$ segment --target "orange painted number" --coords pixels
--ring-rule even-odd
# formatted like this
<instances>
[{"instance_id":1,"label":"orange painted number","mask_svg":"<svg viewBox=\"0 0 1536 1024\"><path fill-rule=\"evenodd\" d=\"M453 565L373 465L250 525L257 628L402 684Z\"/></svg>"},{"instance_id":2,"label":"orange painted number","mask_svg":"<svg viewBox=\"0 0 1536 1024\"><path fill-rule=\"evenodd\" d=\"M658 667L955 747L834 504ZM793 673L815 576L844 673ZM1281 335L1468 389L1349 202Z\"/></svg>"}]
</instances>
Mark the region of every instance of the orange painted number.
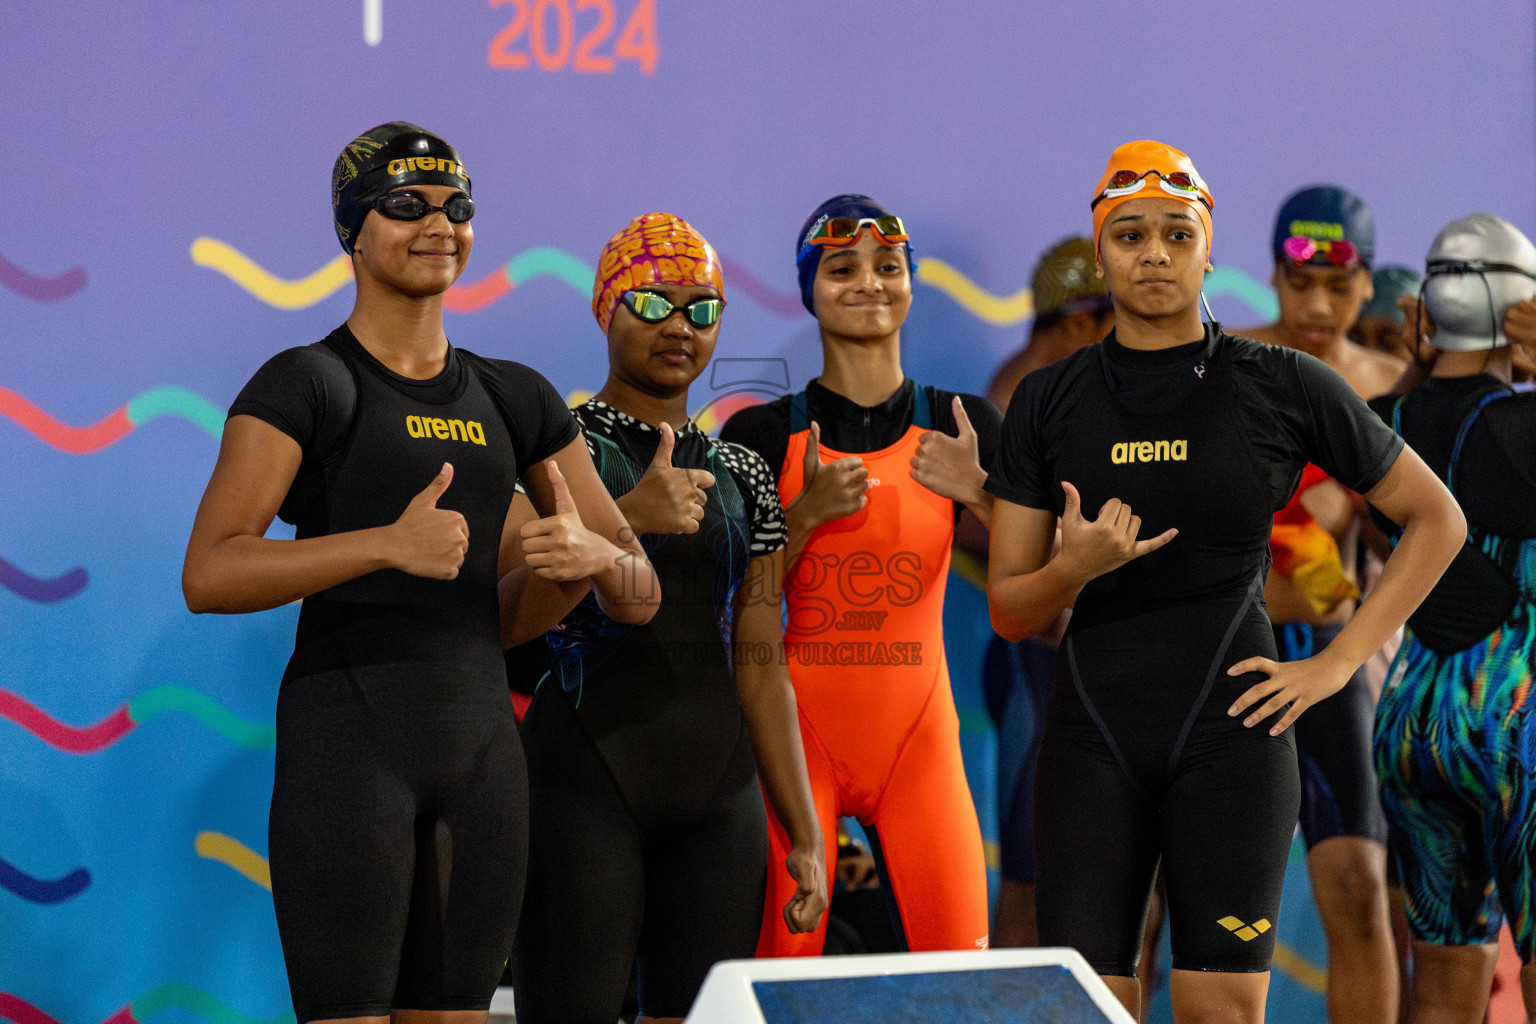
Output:
<instances>
[{"instance_id":1,"label":"orange painted number","mask_svg":"<svg viewBox=\"0 0 1536 1024\"><path fill-rule=\"evenodd\" d=\"M599 11L598 23L581 40L577 48L572 68L577 72L596 73L612 73L615 69L615 60L611 57L594 55L593 51L606 42L614 29L615 15L612 0L577 0L576 10L580 12L595 8Z\"/></svg>"},{"instance_id":2,"label":"orange painted number","mask_svg":"<svg viewBox=\"0 0 1536 1024\"><path fill-rule=\"evenodd\" d=\"M639 0L615 43L614 54L617 59L636 61L643 74L650 75L654 73L659 54L656 38L655 19L655 0Z\"/></svg>"},{"instance_id":3,"label":"orange painted number","mask_svg":"<svg viewBox=\"0 0 1536 1024\"><path fill-rule=\"evenodd\" d=\"M492 40L488 53L488 62L490 67L505 69L525 69L529 67L529 58L526 52L514 52L509 48L517 42L527 26L529 12L526 0L489 0L490 6L495 7L511 4L515 12L512 21Z\"/></svg>"},{"instance_id":4,"label":"orange painted number","mask_svg":"<svg viewBox=\"0 0 1536 1024\"><path fill-rule=\"evenodd\" d=\"M570 57L574 34L574 22L569 0L536 0L533 12L530 39L531 48L535 62L545 71L557 71L563 69ZM548 25L547 13L554 7L557 17L558 45L552 52L549 47L545 31Z\"/></svg>"}]
</instances>

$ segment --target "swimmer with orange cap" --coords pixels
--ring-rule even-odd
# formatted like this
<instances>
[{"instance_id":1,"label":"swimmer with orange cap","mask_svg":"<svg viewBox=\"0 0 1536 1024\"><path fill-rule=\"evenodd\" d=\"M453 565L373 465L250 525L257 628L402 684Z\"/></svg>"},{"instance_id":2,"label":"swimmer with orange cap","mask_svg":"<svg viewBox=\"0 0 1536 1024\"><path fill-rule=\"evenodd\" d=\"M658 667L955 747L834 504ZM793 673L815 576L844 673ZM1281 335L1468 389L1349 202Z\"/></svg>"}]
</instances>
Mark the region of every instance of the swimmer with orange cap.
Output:
<instances>
[{"instance_id":1,"label":"swimmer with orange cap","mask_svg":"<svg viewBox=\"0 0 1536 1024\"><path fill-rule=\"evenodd\" d=\"M1172 999L1175 1020L1262 1021L1286 859L1300 798L1292 724L1306 709L1339 689L1416 606L1459 548L1464 526L1453 499L1419 458L1386 429L1338 375L1310 356L1228 335L1216 322L1201 323L1201 283L1210 266L1213 194L1187 155L1167 145L1142 140L1116 149L1091 198L1096 264L1115 305L1115 328L1103 342L1024 377L1007 409L998 458L986 485L994 497L988 595L994 628L1009 640L1032 634L1074 608L1057 660L1036 773L1035 856L1040 941L1077 947L1134 1013L1143 919L1154 872L1163 867L1173 945ZM1364 495L1405 530L1373 597L1326 648L1305 660L1280 664L1262 598L1271 521L1310 460Z\"/></svg>"},{"instance_id":2,"label":"swimmer with orange cap","mask_svg":"<svg viewBox=\"0 0 1536 1024\"><path fill-rule=\"evenodd\" d=\"M708 437L688 416L688 387L709 366L727 304L719 260L699 231L670 213L638 216L607 243L599 259L591 308L607 339L608 376L600 392L575 410L599 474L649 555L667 596L651 622L636 628L615 620L589 598L547 636L549 666L522 725L530 779L530 877L513 965L518 1021L608 1024L618 1018L634 965L642 1019L657 1021L685 1017L711 965L754 955L770 853L763 790L794 840L772 867L792 881L775 909L784 928L800 934L817 928L828 899L822 835L815 812L782 641L781 588L786 530L774 477L756 452Z\"/></svg>"}]
</instances>

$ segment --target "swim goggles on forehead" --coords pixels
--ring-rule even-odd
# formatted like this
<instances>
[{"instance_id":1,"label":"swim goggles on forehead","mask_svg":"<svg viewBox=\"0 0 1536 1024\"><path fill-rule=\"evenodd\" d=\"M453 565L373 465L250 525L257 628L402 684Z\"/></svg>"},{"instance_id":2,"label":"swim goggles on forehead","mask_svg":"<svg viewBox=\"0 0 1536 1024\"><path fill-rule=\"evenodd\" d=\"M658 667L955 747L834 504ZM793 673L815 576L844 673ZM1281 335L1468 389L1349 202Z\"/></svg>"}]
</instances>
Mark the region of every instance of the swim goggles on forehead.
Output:
<instances>
[{"instance_id":1,"label":"swim goggles on forehead","mask_svg":"<svg viewBox=\"0 0 1536 1024\"><path fill-rule=\"evenodd\" d=\"M1448 260L1429 261L1426 266L1426 276L1475 273L1480 274L1491 272L1506 272L1519 274L1536 280L1536 274L1515 265L1504 263L1487 262L1479 259L1469 260Z\"/></svg>"},{"instance_id":2,"label":"swim goggles on forehead","mask_svg":"<svg viewBox=\"0 0 1536 1024\"><path fill-rule=\"evenodd\" d=\"M415 191L396 190L375 198L371 205L373 209L389 219L401 221L414 221L422 219L432 212L443 212L449 221L456 224L468 222L474 216L475 206L473 199L463 192L456 192L448 198L442 206L431 205L423 195Z\"/></svg>"},{"instance_id":3,"label":"swim goggles on forehead","mask_svg":"<svg viewBox=\"0 0 1536 1024\"><path fill-rule=\"evenodd\" d=\"M909 236L902 220L893 214L876 218L829 218L815 227L805 240L797 256L797 264L803 261L810 252L819 247L840 248L855 244L865 227L872 229L881 242L891 246L909 242Z\"/></svg>"},{"instance_id":4,"label":"swim goggles on forehead","mask_svg":"<svg viewBox=\"0 0 1536 1024\"><path fill-rule=\"evenodd\" d=\"M1110 179L1103 191L1090 203L1090 210L1104 199L1127 196L1142 191L1146 186L1147 175L1157 175L1160 187L1169 194L1183 199L1199 201L1210 209L1211 205L1202 192L1198 179L1192 174L1182 171L1167 173L1154 169L1139 173L1129 170L1118 171Z\"/></svg>"},{"instance_id":5,"label":"swim goggles on forehead","mask_svg":"<svg viewBox=\"0 0 1536 1024\"><path fill-rule=\"evenodd\" d=\"M1353 269L1362 263L1359 249L1353 244L1344 240L1319 240L1293 234L1282 243L1282 254L1296 266L1307 264L1320 254L1333 266Z\"/></svg>"},{"instance_id":6,"label":"swim goggles on forehead","mask_svg":"<svg viewBox=\"0 0 1536 1024\"><path fill-rule=\"evenodd\" d=\"M723 310L724 301L718 298L700 297L680 306L673 303L664 296L651 291L631 290L622 294L621 301L635 316L646 323L657 324L665 320L676 310L681 310L690 323L698 327L707 327L717 322Z\"/></svg>"}]
</instances>

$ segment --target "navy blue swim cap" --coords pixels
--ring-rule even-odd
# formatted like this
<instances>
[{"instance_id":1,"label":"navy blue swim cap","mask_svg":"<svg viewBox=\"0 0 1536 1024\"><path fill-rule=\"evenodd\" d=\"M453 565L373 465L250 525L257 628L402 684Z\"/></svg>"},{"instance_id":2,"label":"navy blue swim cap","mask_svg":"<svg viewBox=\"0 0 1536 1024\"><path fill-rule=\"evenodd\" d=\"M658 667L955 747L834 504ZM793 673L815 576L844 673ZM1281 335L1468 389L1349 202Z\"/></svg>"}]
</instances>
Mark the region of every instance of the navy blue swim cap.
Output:
<instances>
[{"instance_id":1,"label":"navy blue swim cap","mask_svg":"<svg viewBox=\"0 0 1536 1024\"><path fill-rule=\"evenodd\" d=\"M805 222L796 239L796 256L825 221L835 218L878 218L893 215L890 211L868 196L856 194L842 194L823 202ZM814 315L813 296L813 282L821 257L823 247L815 246L797 264L798 278L803 306ZM902 244L910 271L915 275L916 269L912 256L911 246L909 242Z\"/></svg>"},{"instance_id":2,"label":"navy blue swim cap","mask_svg":"<svg viewBox=\"0 0 1536 1024\"><path fill-rule=\"evenodd\" d=\"M1361 264L1369 269L1374 261L1374 218L1362 198L1347 190L1333 185L1318 185L1299 190L1285 201L1276 217L1272 248L1276 260L1286 260L1283 245L1291 237L1307 238L1319 242L1347 241L1358 251ZM1308 262L1326 265L1329 260L1324 246Z\"/></svg>"},{"instance_id":3,"label":"navy blue swim cap","mask_svg":"<svg viewBox=\"0 0 1536 1024\"><path fill-rule=\"evenodd\" d=\"M351 255L359 231L374 199L400 187L420 184L449 186L470 194L470 180L454 148L441 138L416 125L405 122L391 122L372 128L345 146L334 165L332 180L332 203L335 230L344 251Z\"/></svg>"}]
</instances>

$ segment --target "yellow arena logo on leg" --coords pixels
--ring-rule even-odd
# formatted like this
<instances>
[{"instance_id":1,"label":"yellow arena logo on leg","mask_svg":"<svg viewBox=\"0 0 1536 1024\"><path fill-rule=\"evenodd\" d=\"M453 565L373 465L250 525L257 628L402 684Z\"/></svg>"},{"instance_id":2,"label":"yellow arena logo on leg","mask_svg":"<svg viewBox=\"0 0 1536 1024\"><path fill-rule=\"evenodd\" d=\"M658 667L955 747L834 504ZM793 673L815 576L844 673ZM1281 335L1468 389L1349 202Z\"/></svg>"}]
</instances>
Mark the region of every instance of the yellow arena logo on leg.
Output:
<instances>
[{"instance_id":1,"label":"yellow arena logo on leg","mask_svg":"<svg viewBox=\"0 0 1536 1024\"><path fill-rule=\"evenodd\" d=\"M1232 916L1221 918L1217 923L1230 931L1239 938L1245 942L1252 940L1270 929L1272 925L1266 919L1262 918L1249 925L1237 918Z\"/></svg>"},{"instance_id":2,"label":"yellow arena logo on leg","mask_svg":"<svg viewBox=\"0 0 1536 1024\"><path fill-rule=\"evenodd\" d=\"M432 438L470 442L483 446L487 444L482 424L477 421L468 421L411 415L406 417L406 429L411 438Z\"/></svg>"}]
</instances>

